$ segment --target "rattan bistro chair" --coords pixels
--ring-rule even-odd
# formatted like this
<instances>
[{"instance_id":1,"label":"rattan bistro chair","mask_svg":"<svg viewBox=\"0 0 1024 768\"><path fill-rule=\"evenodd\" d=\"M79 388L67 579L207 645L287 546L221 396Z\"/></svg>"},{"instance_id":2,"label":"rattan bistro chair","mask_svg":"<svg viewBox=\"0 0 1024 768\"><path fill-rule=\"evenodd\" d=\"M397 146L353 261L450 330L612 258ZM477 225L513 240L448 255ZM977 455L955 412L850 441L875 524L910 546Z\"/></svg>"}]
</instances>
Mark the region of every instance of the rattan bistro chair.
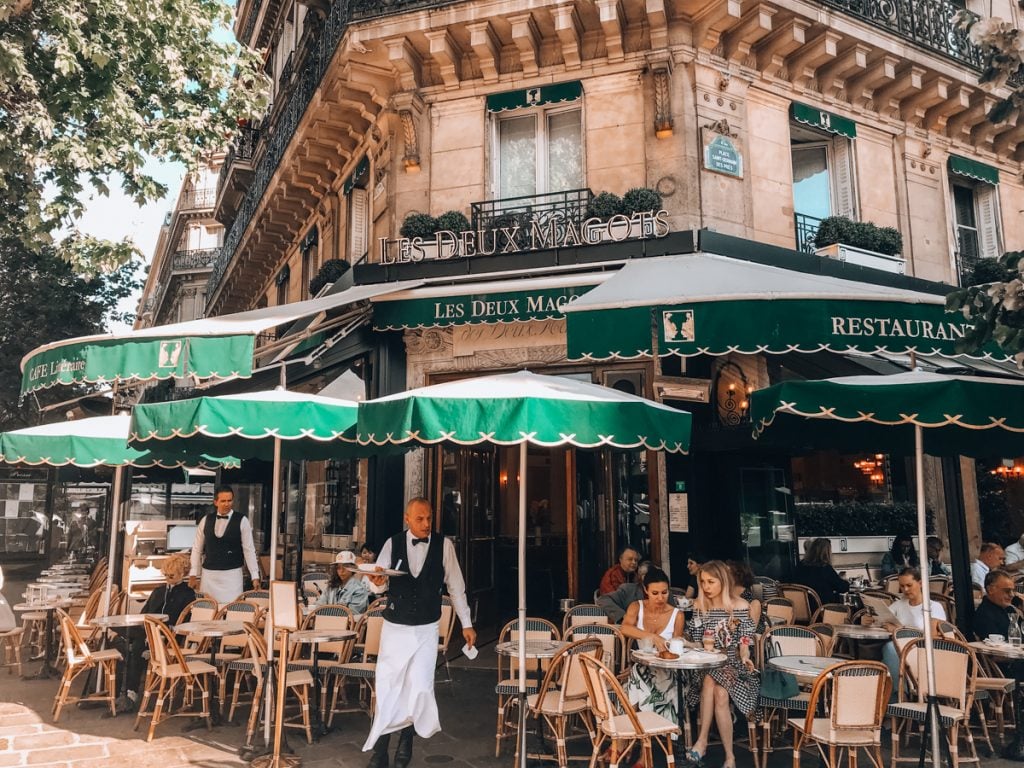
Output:
<instances>
[{"instance_id":1,"label":"rattan bistro chair","mask_svg":"<svg viewBox=\"0 0 1024 768\"><path fill-rule=\"evenodd\" d=\"M68 701L107 701L112 716L116 715L115 705L116 689L116 665L122 658L121 653L115 649L109 649L93 651L83 638L71 617L58 608L55 612L58 617L63 644L63 652L65 667L53 705L53 718L55 723L59 721L61 710ZM78 697L69 697L72 683L80 674L95 669L101 676L104 686L96 692Z\"/></svg>"},{"instance_id":2,"label":"rattan bistro chair","mask_svg":"<svg viewBox=\"0 0 1024 768\"><path fill-rule=\"evenodd\" d=\"M842 763L842 753L846 750L849 766L856 766L856 752L862 749L875 768L883 768L880 740L882 723L891 691L891 678L884 663L869 661L843 661L826 670L817 678L811 691L806 716L788 720L793 730L793 767L799 768L802 748L810 742L816 746L823 764L830 768L838 768ZM817 716L824 711L826 716Z\"/></svg>"},{"instance_id":3,"label":"rattan bistro chair","mask_svg":"<svg viewBox=\"0 0 1024 768\"><path fill-rule=\"evenodd\" d=\"M519 706L518 658L514 657L507 657L499 654L497 658L497 682L494 690L497 695L497 721L495 739L495 756L499 757L501 753L502 741L517 735L518 717L513 720L512 711ZM549 620L527 617L525 630L526 640L560 640L559 629ZM518 619L505 624L496 640L498 645L512 640L518 633ZM539 689L537 680L528 670L526 678L526 695L536 694ZM540 661L541 669L546 669L547 660Z\"/></svg>"}]
</instances>

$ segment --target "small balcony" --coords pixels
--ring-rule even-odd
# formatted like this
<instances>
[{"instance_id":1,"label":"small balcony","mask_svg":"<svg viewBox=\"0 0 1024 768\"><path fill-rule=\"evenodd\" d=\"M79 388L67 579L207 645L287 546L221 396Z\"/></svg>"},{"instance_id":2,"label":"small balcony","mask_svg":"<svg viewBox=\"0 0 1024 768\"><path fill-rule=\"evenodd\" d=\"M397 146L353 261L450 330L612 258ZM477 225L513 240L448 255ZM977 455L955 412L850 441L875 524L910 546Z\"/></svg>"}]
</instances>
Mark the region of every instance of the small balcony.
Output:
<instances>
[{"instance_id":1,"label":"small balcony","mask_svg":"<svg viewBox=\"0 0 1024 768\"><path fill-rule=\"evenodd\" d=\"M817 248L814 243L816 234L823 219L803 214L797 213L794 215L796 238L796 249L803 252L814 254Z\"/></svg>"},{"instance_id":2,"label":"small balcony","mask_svg":"<svg viewBox=\"0 0 1024 768\"><path fill-rule=\"evenodd\" d=\"M171 270L172 274L187 272L194 272L212 269L213 265L220 254L220 248L207 248L205 249L194 249L179 251L174 254L171 263Z\"/></svg>"},{"instance_id":3,"label":"small balcony","mask_svg":"<svg viewBox=\"0 0 1024 768\"><path fill-rule=\"evenodd\" d=\"M471 223L474 230L479 230L513 226L517 224L528 228L533 221L545 228L553 221L560 223L573 223L578 229L585 219L593 194L590 189L583 188L565 191L484 201L471 203Z\"/></svg>"},{"instance_id":4,"label":"small balcony","mask_svg":"<svg viewBox=\"0 0 1024 768\"><path fill-rule=\"evenodd\" d=\"M252 180L255 164L255 159L260 146L263 130L257 125L241 127L233 144L230 148L220 169L218 180L214 217L222 224L229 225L233 220L239 204Z\"/></svg>"},{"instance_id":5,"label":"small balcony","mask_svg":"<svg viewBox=\"0 0 1024 768\"><path fill-rule=\"evenodd\" d=\"M216 187L188 187L182 194L178 208L178 212L212 210L216 201Z\"/></svg>"}]
</instances>

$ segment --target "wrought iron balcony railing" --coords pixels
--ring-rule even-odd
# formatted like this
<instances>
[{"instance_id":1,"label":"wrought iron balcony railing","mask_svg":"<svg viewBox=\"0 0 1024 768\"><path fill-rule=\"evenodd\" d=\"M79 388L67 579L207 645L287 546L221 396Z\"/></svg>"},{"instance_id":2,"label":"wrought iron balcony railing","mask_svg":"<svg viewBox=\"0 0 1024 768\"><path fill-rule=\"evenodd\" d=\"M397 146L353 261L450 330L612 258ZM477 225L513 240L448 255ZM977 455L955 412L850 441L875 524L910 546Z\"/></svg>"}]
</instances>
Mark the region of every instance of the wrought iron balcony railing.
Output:
<instances>
[{"instance_id":1,"label":"wrought iron balcony railing","mask_svg":"<svg viewBox=\"0 0 1024 768\"><path fill-rule=\"evenodd\" d=\"M194 210L213 209L216 198L216 187L189 187L183 193L180 200L179 210Z\"/></svg>"},{"instance_id":2,"label":"wrought iron balcony railing","mask_svg":"<svg viewBox=\"0 0 1024 768\"><path fill-rule=\"evenodd\" d=\"M201 270L211 268L220 254L220 248L207 248L205 249L194 249L179 251L175 253L171 261L171 268L172 272Z\"/></svg>"},{"instance_id":3,"label":"wrought iron balcony railing","mask_svg":"<svg viewBox=\"0 0 1024 768\"><path fill-rule=\"evenodd\" d=\"M815 253L816 247L814 243L816 234L823 219L803 214L797 213L794 214L796 237L796 249L808 253Z\"/></svg>"},{"instance_id":4,"label":"wrought iron balcony railing","mask_svg":"<svg viewBox=\"0 0 1024 768\"><path fill-rule=\"evenodd\" d=\"M933 51L977 70L982 68L982 58L979 48L969 41L968 34L956 26L956 17L964 10L964 6L952 0L821 0L824 4L861 19Z\"/></svg>"},{"instance_id":5,"label":"wrought iron balcony railing","mask_svg":"<svg viewBox=\"0 0 1024 768\"><path fill-rule=\"evenodd\" d=\"M475 230L507 227L516 224L527 227L533 222L545 228L551 222L571 222L578 227L584 220L593 195L590 189L584 188L559 192L483 201L471 203L471 224Z\"/></svg>"},{"instance_id":6,"label":"wrought iron balcony railing","mask_svg":"<svg viewBox=\"0 0 1024 768\"><path fill-rule=\"evenodd\" d=\"M261 130L259 126L246 126L240 128L233 144L229 149L218 175L217 190L222 191L233 167L236 162L245 162L250 163L255 157L261 135Z\"/></svg>"}]
</instances>

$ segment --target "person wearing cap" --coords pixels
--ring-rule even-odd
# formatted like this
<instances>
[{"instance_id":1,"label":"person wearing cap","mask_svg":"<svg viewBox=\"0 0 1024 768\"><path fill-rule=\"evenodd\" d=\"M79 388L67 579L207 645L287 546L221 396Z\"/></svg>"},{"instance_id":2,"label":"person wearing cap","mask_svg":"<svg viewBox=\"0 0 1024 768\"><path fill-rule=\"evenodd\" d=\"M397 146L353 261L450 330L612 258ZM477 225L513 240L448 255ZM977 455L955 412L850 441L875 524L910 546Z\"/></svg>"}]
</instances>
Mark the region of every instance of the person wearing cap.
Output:
<instances>
[{"instance_id":1,"label":"person wearing cap","mask_svg":"<svg viewBox=\"0 0 1024 768\"><path fill-rule=\"evenodd\" d=\"M317 600L317 605L345 605L357 614L365 613L370 599L370 588L365 580L355 575L351 568L357 567L357 558L355 554L348 550L337 553L327 587Z\"/></svg>"}]
</instances>

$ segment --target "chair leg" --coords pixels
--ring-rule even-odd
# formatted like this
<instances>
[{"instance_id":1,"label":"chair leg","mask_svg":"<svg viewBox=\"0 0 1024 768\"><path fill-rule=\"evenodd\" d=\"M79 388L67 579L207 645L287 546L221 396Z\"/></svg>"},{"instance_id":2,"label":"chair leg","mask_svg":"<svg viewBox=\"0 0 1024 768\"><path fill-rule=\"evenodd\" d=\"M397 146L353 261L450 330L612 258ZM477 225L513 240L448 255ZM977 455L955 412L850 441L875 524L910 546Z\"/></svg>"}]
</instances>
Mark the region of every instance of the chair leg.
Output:
<instances>
[{"instance_id":1,"label":"chair leg","mask_svg":"<svg viewBox=\"0 0 1024 768\"><path fill-rule=\"evenodd\" d=\"M252 744L258 719L259 710L263 697L263 677L256 680L256 685L254 690L251 710L247 725L246 736L246 745L248 746ZM269 712L265 715L269 718Z\"/></svg>"},{"instance_id":2,"label":"chair leg","mask_svg":"<svg viewBox=\"0 0 1024 768\"><path fill-rule=\"evenodd\" d=\"M116 717L116 669L115 662L111 661L106 661L104 665L107 675L107 696L112 717Z\"/></svg>"},{"instance_id":3,"label":"chair leg","mask_svg":"<svg viewBox=\"0 0 1024 768\"><path fill-rule=\"evenodd\" d=\"M159 723L164 702L164 698L167 678L161 676L159 686L147 737L147 742L151 742L154 734L156 725Z\"/></svg>"}]
</instances>

